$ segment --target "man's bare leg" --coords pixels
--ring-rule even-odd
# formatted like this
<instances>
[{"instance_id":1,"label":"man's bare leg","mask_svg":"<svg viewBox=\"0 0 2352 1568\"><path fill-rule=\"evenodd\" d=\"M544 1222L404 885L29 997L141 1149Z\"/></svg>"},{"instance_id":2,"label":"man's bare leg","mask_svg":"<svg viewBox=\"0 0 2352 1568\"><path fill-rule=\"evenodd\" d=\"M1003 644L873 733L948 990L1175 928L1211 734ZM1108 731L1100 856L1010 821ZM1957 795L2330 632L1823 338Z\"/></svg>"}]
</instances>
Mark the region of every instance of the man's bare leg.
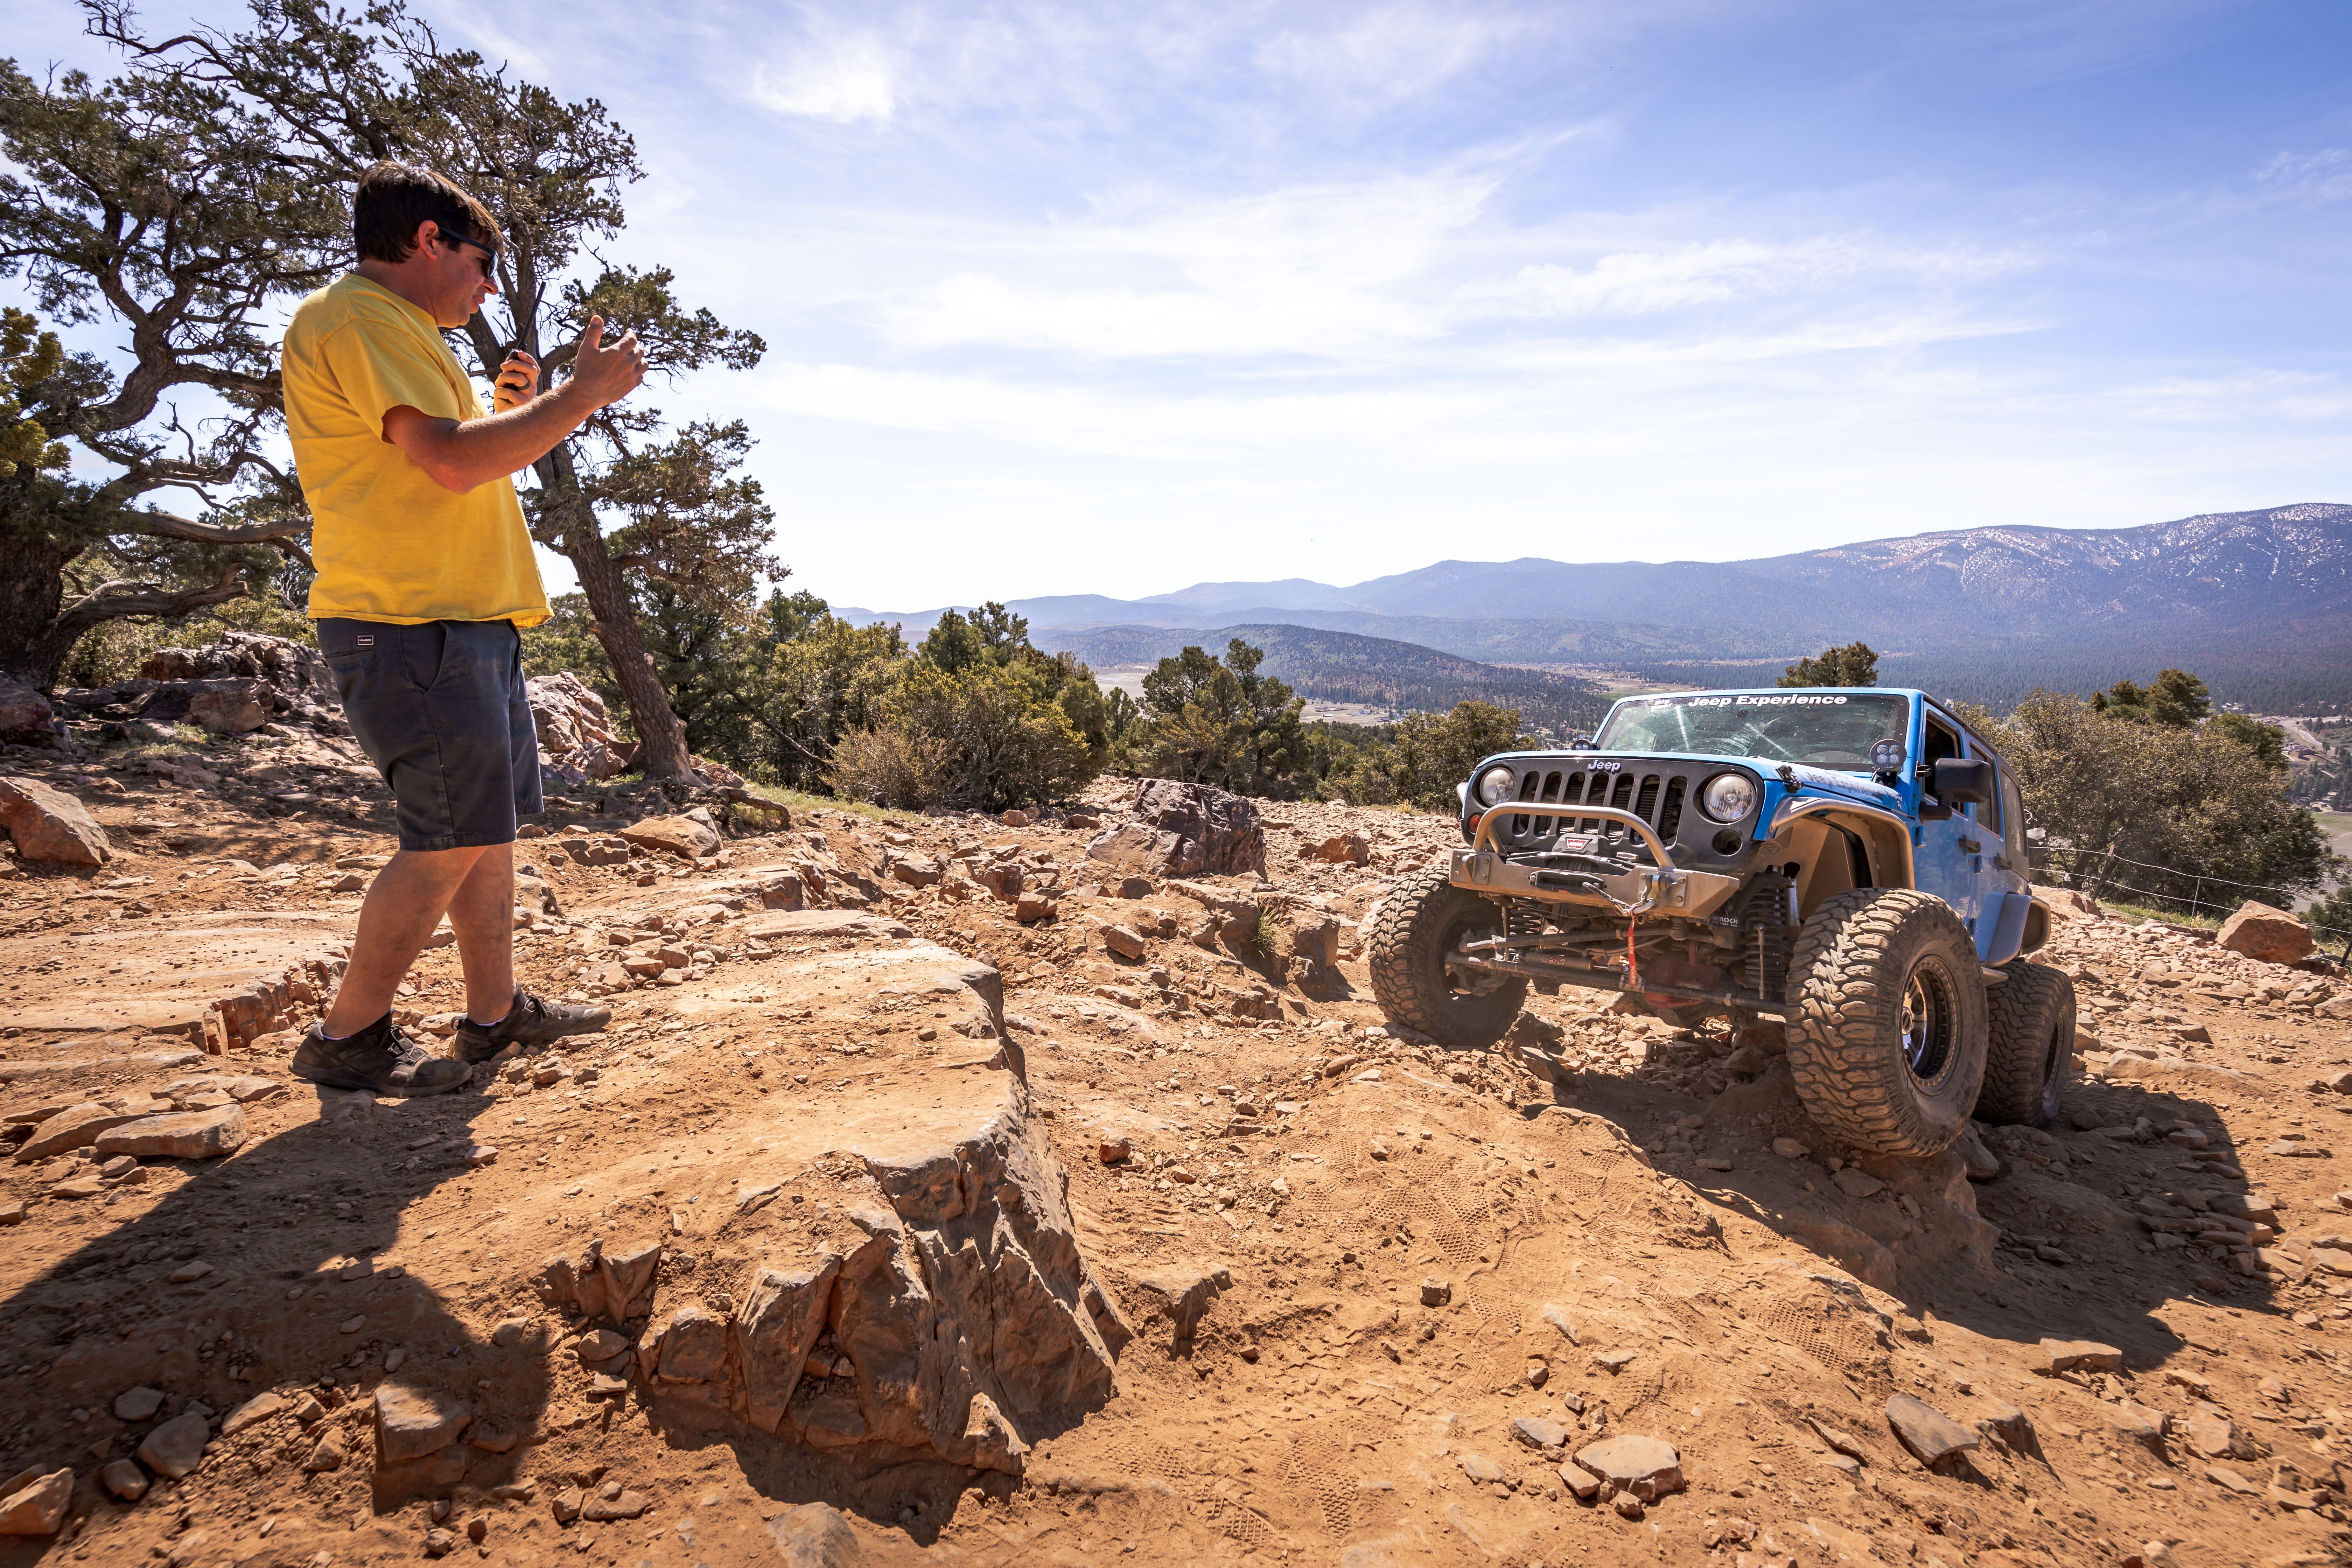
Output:
<instances>
[{"instance_id":1,"label":"man's bare leg","mask_svg":"<svg viewBox=\"0 0 2352 1568\"><path fill-rule=\"evenodd\" d=\"M511 843L486 847L449 901L447 916L456 933L465 978L467 1016L478 1024L493 1025L506 1016L514 1000L516 980L513 965L513 855Z\"/></svg>"},{"instance_id":2,"label":"man's bare leg","mask_svg":"<svg viewBox=\"0 0 2352 1568\"><path fill-rule=\"evenodd\" d=\"M378 875L363 901L351 961L322 1025L331 1038L343 1038L366 1028L390 1012L395 992L456 896L490 848L473 847L440 851L398 851ZM511 847L495 847L505 879L511 886ZM511 992L510 928L503 936L509 996ZM472 975L470 960L467 964L470 999Z\"/></svg>"}]
</instances>

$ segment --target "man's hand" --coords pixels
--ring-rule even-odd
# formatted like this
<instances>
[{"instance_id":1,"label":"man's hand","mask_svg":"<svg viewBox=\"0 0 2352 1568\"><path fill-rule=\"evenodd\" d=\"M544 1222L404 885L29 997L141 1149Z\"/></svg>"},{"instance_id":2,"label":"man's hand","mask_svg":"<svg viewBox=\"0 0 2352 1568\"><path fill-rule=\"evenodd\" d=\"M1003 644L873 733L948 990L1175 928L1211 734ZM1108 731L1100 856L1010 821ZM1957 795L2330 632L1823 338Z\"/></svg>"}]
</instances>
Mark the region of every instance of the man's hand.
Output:
<instances>
[{"instance_id":1,"label":"man's hand","mask_svg":"<svg viewBox=\"0 0 2352 1568\"><path fill-rule=\"evenodd\" d=\"M585 422L596 410L627 395L644 380L647 361L632 331L604 347L602 317L592 317L578 346L572 376L547 397L528 395L537 382L537 364L518 351L502 364L493 395L499 411L468 422L428 416L412 406L397 405L385 413L383 434L444 488L460 494L533 464Z\"/></svg>"},{"instance_id":2,"label":"man's hand","mask_svg":"<svg viewBox=\"0 0 2352 1568\"><path fill-rule=\"evenodd\" d=\"M540 365L534 357L520 348L509 352L498 372L493 387L493 411L502 413L528 403L539 394Z\"/></svg>"},{"instance_id":3,"label":"man's hand","mask_svg":"<svg viewBox=\"0 0 2352 1568\"><path fill-rule=\"evenodd\" d=\"M570 387L572 394L585 400L591 408L600 408L622 398L641 384L647 371L646 358L632 330L625 331L608 347L603 344L604 319L592 315L577 348Z\"/></svg>"}]
</instances>

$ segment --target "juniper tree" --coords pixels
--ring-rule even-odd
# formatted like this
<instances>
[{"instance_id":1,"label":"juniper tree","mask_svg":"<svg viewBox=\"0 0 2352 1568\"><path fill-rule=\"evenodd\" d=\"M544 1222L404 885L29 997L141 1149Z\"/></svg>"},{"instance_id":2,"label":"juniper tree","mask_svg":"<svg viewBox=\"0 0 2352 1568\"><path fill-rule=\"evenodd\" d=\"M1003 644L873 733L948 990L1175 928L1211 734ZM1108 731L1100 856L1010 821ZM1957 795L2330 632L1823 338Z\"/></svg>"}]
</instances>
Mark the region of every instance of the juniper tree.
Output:
<instances>
[{"instance_id":1,"label":"juniper tree","mask_svg":"<svg viewBox=\"0 0 2352 1568\"><path fill-rule=\"evenodd\" d=\"M1870 687L1877 684L1878 654L1859 639L1852 644L1832 647L1816 658L1802 658L1794 665L1788 668L1776 684L1782 688L1834 687Z\"/></svg>"},{"instance_id":2,"label":"juniper tree","mask_svg":"<svg viewBox=\"0 0 2352 1568\"><path fill-rule=\"evenodd\" d=\"M84 354L31 393L27 413L120 472L95 485L18 473L4 494L9 542L34 541L0 567L0 674L17 668L46 684L81 628L113 615L179 616L250 592L268 550L302 566L309 523L295 476L268 458L283 415L268 312L350 265L349 192L368 163L392 157L430 165L480 196L503 228L497 300L459 332L460 353L486 380L511 346L533 354L551 375L565 375L589 315L635 331L654 369L670 377L713 365L746 370L764 353L760 341L677 300L668 269L604 267L590 248L625 226L619 190L643 176L633 142L595 100L567 101L467 50L449 48L394 0L347 14L310 0L255 0L250 27L152 37L121 0L84 0L91 31L123 51L124 73L101 86L76 74L43 83L0 64L0 146L26 174L0 177L0 276L24 276L53 319L78 322L111 317L130 327L131 363L118 366ZM761 574L781 574L764 551L773 514L741 467L750 437L741 423L672 425L635 398L607 408L536 465L522 497L534 538L572 562L654 777L683 776L688 749L636 622L631 585L655 580L705 607L732 614ZM68 568L87 553L144 570L65 603ZM192 426L165 394L199 387L225 412ZM165 514L144 497L173 491L205 503L197 518Z\"/></svg>"}]
</instances>

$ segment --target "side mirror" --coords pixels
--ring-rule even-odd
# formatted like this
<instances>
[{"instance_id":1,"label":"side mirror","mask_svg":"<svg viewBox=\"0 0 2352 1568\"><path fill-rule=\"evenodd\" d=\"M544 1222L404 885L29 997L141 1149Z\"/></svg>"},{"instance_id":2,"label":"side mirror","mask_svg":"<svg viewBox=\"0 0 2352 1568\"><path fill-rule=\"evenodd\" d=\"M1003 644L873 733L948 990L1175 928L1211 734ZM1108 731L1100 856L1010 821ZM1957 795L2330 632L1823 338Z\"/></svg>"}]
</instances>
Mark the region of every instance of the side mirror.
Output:
<instances>
[{"instance_id":1,"label":"side mirror","mask_svg":"<svg viewBox=\"0 0 2352 1568\"><path fill-rule=\"evenodd\" d=\"M1571 751L1583 752L1592 750L1596 736L1587 733L1579 733L1569 736L1568 749Z\"/></svg>"},{"instance_id":2,"label":"side mirror","mask_svg":"<svg viewBox=\"0 0 2352 1568\"><path fill-rule=\"evenodd\" d=\"M2044 842L2047 837L2045 829L2038 826L2027 828L2024 836L2028 842L2038 844Z\"/></svg>"},{"instance_id":3,"label":"side mirror","mask_svg":"<svg viewBox=\"0 0 2352 1568\"><path fill-rule=\"evenodd\" d=\"M1946 805L1989 803L1994 798L1995 771L1991 763L1978 759L1946 758L1937 762L1933 767L1931 790L1940 803Z\"/></svg>"}]
</instances>

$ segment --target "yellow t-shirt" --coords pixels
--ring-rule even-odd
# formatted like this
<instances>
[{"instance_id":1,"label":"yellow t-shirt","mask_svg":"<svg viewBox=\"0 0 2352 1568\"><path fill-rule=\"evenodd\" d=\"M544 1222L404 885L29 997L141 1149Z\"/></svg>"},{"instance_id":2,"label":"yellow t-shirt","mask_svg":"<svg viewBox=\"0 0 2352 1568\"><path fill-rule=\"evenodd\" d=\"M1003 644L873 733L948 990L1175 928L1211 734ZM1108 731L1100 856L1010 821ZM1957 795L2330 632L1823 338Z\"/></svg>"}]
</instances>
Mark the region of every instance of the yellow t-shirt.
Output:
<instances>
[{"instance_id":1,"label":"yellow t-shirt","mask_svg":"<svg viewBox=\"0 0 2352 1568\"><path fill-rule=\"evenodd\" d=\"M486 415L474 387L425 311L355 273L307 297L294 313L283 344L282 378L289 430L299 477L314 520L311 553L319 574L310 592L308 615L399 624L506 619L526 627L547 620L550 612L523 514L510 479L501 477L461 495L444 488L383 436L383 415L404 404L429 416L470 420Z\"/></svg>"}]
</instances>

